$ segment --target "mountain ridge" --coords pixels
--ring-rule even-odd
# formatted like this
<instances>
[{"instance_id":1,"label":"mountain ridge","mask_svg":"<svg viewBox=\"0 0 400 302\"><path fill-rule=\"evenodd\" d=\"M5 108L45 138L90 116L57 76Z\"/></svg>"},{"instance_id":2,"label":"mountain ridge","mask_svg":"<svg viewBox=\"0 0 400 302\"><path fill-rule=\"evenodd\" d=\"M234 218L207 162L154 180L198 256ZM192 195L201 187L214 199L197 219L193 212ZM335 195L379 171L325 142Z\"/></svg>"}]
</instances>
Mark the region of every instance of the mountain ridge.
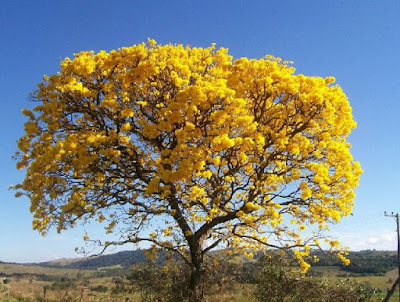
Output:
<instances>
[{"instance_id":1,"label":"mountain ridge","mask_svg":"<svg viewBox=\"0 0 400 302\"><path fill-rule=\"evenodd\" d=\"M130 250L109 254L92 257L78 258L63 258L55 260L36 263L20 263L0 261L0 264L15 264L37 266L53 268L78 269L85 270L93 270L105 268L112 269L128 269L132 264L139 263L145 263L146 259L145 250ZM314 266L339 266L344 271L360 273L380 274L392 268L397 266L397 251L391 251L363 250L365 251L350 252L349 256L351 260L350 266L345 266L333 255L326 256L321 252L314 251L313 253L320 257L320 261L312 265ZM165 258L164 252L160 252L158 261L162 264ZM240 257L244 263L248 262L253 260L248 260L244 257ZM214 256L223 252L223 250L216 250ZM260 257L261 253L256 253L256 259Z\"/></svg>"},{"instance_id":2,"label":"mountain ridge","mask_svg":"<svg viewBox=\"0 0 400 302\"><path fill-rule=\"evenodd\" d=\"M71 258L42 262L34 264L37 265L47 267L67 268L88 269L95 269L101 267L120 266L124 268L128 267L134 263L143 263L147 260L143 250L131 250L129 251L121 251L116 253L82 258Z\"/></svg>"}]
</instances>

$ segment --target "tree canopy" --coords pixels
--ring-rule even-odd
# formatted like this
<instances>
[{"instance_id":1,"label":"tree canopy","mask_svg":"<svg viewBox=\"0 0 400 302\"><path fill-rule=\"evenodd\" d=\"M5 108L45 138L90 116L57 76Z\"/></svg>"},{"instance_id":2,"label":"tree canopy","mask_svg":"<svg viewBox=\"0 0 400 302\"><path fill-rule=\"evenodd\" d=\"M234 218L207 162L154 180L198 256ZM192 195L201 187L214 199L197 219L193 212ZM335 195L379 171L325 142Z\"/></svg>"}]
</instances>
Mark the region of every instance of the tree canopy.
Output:
<instances>
[{"instance_id":1,"label":"tree canopy","mask_svg":"<svg viewBox=\"0 0 400 302\"><path fill-rule=\"evenodd\" d=\"M290 248L303 247L296 254L305 271L308 266L303 259L312 244L320 245L317 239L311 242L299 234L309 225L322 229L352 212L355 188L361 173L360 163L353 161L347 137L356 125L346 96L333 77L322 78L296 74L290 63L268 55L262 59L232 58L226 48L201 48L178 45L159 45L150 40L146 43L107 52L81 52L62 61L58 74L44 77L33 97L38 106L22 112L30 119L25 124L25 134L18 142L17 167L26 169L26 176L21 184L16 185L17 195L27 195L31 201L31 211L34 215L33 228L43 233L53 226L59 231L75 226L79 222L94 219L107 224L106 231L119 234L118 240L103 243L107 245L146 241L179 253L194 270L198 270L197 263L206 252L222 244L234 251L264 246ZM330 243L335 248L338 243L333 239Z\"/></svg>"}]
</instances>

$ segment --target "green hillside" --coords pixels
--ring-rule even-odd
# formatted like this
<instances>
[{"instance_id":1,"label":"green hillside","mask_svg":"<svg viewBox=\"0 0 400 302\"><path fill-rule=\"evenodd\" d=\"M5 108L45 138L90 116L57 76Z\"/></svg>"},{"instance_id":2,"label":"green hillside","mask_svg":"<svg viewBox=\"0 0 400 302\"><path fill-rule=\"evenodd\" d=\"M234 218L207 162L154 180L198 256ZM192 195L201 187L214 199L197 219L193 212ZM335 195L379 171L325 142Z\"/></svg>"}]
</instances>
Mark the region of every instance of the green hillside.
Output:
<instances>
[{"instance_id":1,"label":"green hillside","mask_svg":"<svg viewBox=\"0 0 400 302\"><path fill-rule=\"evenodd\" d=\"M397 253L392 251L383 251L367 250L365 251L350 252L348 257L351 261L350 265L345 266L333 255L319 251L312 253L320 258L319 262L313 263L313 267L312 271L317 273L321 271L320 267L325 267L324 271L335 271L337 275L360 276L382 276L397 267ZM64 259L53 261L31 264L31 265L48 268L80 269L81 270L96 270L100 268L119 268L126 269L135 263L142 263L146 262L146 257L143 250L136 250L132 251L124 251L116 253L86 258ZM245 263L254 263L247 267L257 267L257 261L261 254L259 252L253 260L246 257L239 255L240 262ZM213 251L214 256L223 257L224 251L222 250ZM161 251L158 262L162 264L164 260L164 255ZM8 263L0 262L3 268L0 272L4 272L4 266Z\"/></svg>"},{"instance_id":2,"label":"green hillside","mask_svg":"<svg viewBox=\"0 0 400 302\"><path fill-rule=\"evenodd\" d=\"M341 271L352 274L365 275L378 275L383 276L387 272L394 269L397 265L397 253L392 251L387 251L365 250L366 251L350 252L348 258L351 260L350 265L346 266L344 265L333 255L328 254L320 252L314 253L321 259L316 263L312 266L334 266L339 267Z\"/></svg>"}]
</instances>

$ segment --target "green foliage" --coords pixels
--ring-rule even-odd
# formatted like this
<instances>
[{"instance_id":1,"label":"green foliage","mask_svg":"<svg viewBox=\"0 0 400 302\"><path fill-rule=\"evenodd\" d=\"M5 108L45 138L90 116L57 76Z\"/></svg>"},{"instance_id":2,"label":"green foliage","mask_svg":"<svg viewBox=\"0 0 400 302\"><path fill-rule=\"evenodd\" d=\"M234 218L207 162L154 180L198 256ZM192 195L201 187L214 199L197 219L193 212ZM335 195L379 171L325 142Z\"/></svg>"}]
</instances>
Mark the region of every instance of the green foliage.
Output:
<instances>
[{"instance_id":1,"label":"green foliage","mask_svg":"<svg viewBox=\"0 0 400 302\"><path fill-rule=\"evenodd\" d=\"M90 290L93 291L97 292L101 292L103 293L108 291L108 287L103 285L96 285L98 286L94 286L90 287Z\"/></svg>"},{"instance_id":2,"label":"green foliage","mask_svg":"<svg viewBox=\"0 0 400 302\"><path fill-rule=\"evenodd\" d=\"M190 271L185 263L181 262L172 255L166 255L164 261L156 260L150 260L144 264L139 263L132 266L131 271L127 278L135 289L135 291L140 291L142 302L163 302L190 301L190 294L187 290L190 276ZM208 296L220 296L233 290L238 283L242 282L241 271L242 266L237 263L231 263L214 259L208 259L205 263L204 268L203 283L202 290Z\"/></svg>"},{"instance_id":3,"label":"green foliage","mask_svg":"<svg viewBox=\"0 0 400 302\"><path fill-rule=\"evenodd\" d=\"M144 264L136 264L132 266L131 273L127 278L131 281L133 285L141 294L141 298L143 302L163 302L184 301L187 294L185 291L187 287L188 277L187 273L176 263L167 265L162 267L157 263L150 261Z\"/></svg>"},{"instance_id":4,"label":"green foliage","mask_svg":"<svg viewBox=\"0 0 400 302\"><path fill-rule=\"evenodd\" d=\"M265 257L263 260L262 268L258 277L257 285L254 291L254 296L257 301L284 302L293 302L297 301L312 302L361 302L374 301L374 295L377 291L370 286L351 279L339 279L334 284L330 284L327 280L321 279L307 278L294 271L289 267L287 262Z\"/></svg>"},{"instance_id":5,"label":"green foliage","mask_svg":"<svg viewBox=\"0 0 400 302\"><path fill-rule=\"evenodd\" d=\"M264 258L262 268L257 279L258 279L257 285L254 293L255 297L258 301L264 301L279 302L284 301L287 297L296 297L296 287L299 280L298 276L289 270L281 263L276 262L270 258Z\"/></svg>"},{"instance_id":6,"label":"green foliage","mask_svg":"<svg viewBox=\"0 0 400 302\"><path fill-rule=\"evenodd\" d=\"M328 257L324 254L320 253L313 253L320 258L320 261L314 264L316 266L340 266L341 270L362 276L371 275L378 275L382 276L387 272L393 269L397 266L397 257L395 253L386 251L379 251L365 250L367 251L354 252L350 252L348 257L351 261L348 266L343 265L337 258Z\"/></svg>"},{"instance_id":7,"label":"green foliage","mask_svg":"<svg viewBox=\"0 0 400 302\"><path fill-rule=\"evenodd\" d=\"M50 286L50 290L65 290L72 289L76 288L76 283L72 281L68 280L65 281L55 282Z\"/></svg>"}]
</instances>

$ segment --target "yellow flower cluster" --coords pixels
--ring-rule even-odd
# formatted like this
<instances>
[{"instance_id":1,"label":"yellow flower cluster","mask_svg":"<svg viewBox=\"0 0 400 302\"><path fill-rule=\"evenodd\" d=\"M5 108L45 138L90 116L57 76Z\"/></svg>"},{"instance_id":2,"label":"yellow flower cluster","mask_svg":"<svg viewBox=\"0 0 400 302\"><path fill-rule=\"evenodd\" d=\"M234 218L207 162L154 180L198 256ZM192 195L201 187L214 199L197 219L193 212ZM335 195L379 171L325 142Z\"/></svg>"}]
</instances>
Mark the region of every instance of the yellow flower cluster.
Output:
<instances>
[{"instance_id":1,"label":"yellow flower cluster","mask_svg":"<svg viewBox=\"0 0 400 302\"><path fill-rule=\"evenodd\" d=\"M190 230L181 230L185 234L193 233L214 220L230 234L226 240L234 247L253 248L266 241L265 233L280 236L288 230L282 227L285 215L292 215L301 232L307 222L323 229L328 221L338 221L352 211L355 189L362 171L360 165L353 160L346 138L356 125L346 96L333 78L310 77L296 73L290 63L270 56L260 59L233 59L225 48L199 48L180 45L159 45L152 39L145 43L107 52L82 52L64 60L58 73L44 78L35 97L40 103L31 111L24 108L23 113L29 119L25 125L25 135L18 141L19 155L18 168L27 168L25 180L15 187L31 199L31 211L35 214L34 228L44 233L50 225L56 224L59 230L69 227L76 217L99 217L112 206L120 204L132 207L127 213L150 213L169 216L177 223L179 217L194 227ZM174 230L168 228L155 233L170 236ZM133 223L143 220L145 216L131 214ZM298 243L299 238L295 232L292 239Z\"/></svg>"}]
</instances>

